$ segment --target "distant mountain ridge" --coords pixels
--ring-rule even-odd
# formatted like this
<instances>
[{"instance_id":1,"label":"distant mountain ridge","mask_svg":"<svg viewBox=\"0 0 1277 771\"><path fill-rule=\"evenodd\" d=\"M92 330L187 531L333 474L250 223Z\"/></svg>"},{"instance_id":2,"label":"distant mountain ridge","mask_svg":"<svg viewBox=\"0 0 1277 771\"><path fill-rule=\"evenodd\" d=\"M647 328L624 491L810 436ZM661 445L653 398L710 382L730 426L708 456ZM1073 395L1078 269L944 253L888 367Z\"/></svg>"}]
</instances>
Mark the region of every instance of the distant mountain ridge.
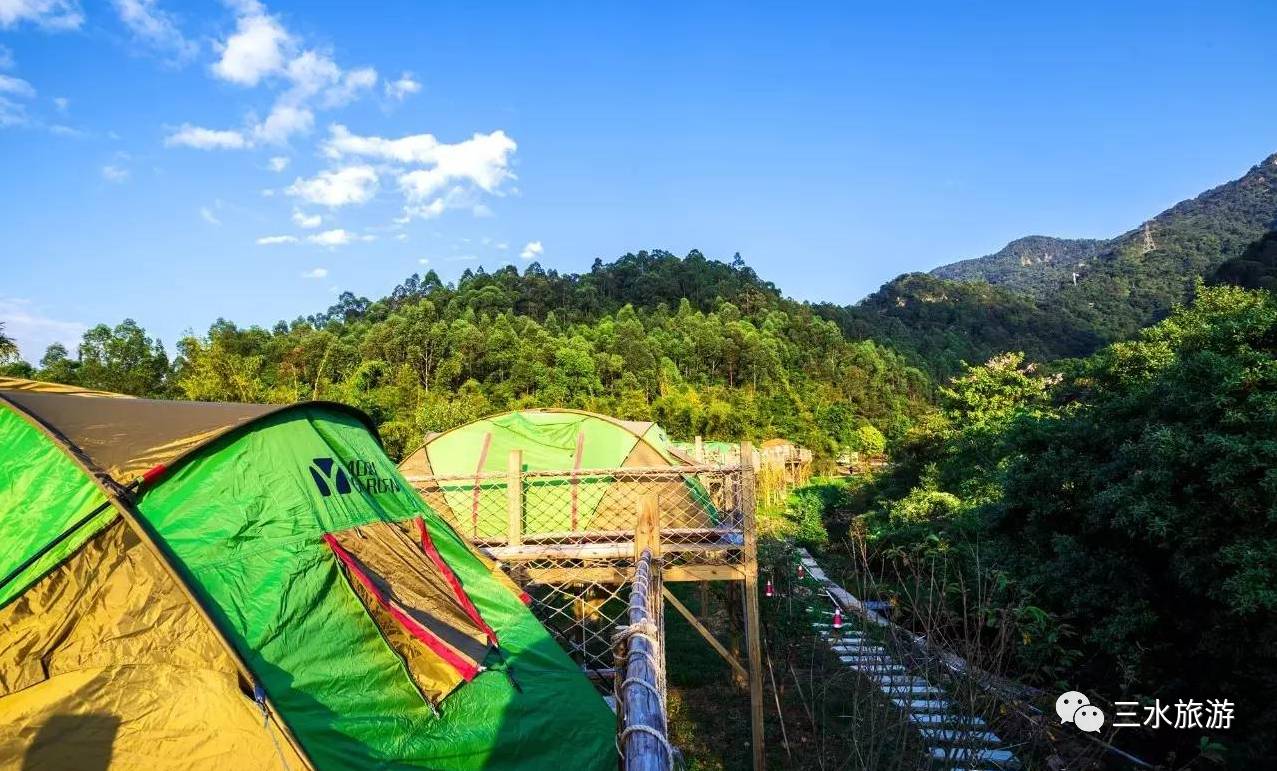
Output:
<instances>
[{"instance_id":1,"label":"distant mountain ridge","mask_svg":"<svg viewBox=\"0 0 1277 771\"><path fill-rule=\"evenodd\" d=\"M1083 355L1108 342L1127 338L1165 316L1172 306L1190 299L1197 279L1213 277L1225 263L1233 264L1270 231L1277 229L1277 157L1274 153L1247 171L1244 175L1177 204L1111 239L1068 239L1037 235L1018 239L994 254L940 266L927 274L907 274L895 279L853 307L816 306L819 313L837 321L847 334L889 340L937 375L953 374L960 361L974 362L1014 348L1040 360ZM1247 258L1248 271L1261 270L1253 258Z\"/></svg>"},{"instance_id":2,"label":"distant mountain ridge","mask_svg":"<svg viewBox=\"0 0 1277 771\"><path fill-rule=\"evenodd\" d=\"M981 281L1032 294L1036 294L1059 284L1061 280L1070 279L1075 268L1085 267L1086 262L1100 254L1112 244L1114 240L1088 239L1069 239L1035 235L1014 240L998 252L987 256L963 260L933 269L930 273L940 278L958 281Z\"/></svg>"}]
</instances>

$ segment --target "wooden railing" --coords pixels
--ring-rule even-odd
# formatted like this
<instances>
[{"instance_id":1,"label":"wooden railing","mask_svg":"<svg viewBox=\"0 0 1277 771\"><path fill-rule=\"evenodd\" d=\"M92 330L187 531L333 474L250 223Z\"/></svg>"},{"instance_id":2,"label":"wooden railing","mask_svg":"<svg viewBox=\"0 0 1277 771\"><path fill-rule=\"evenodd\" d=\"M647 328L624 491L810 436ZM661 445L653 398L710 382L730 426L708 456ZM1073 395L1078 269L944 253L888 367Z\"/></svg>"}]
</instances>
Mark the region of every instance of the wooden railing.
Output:
<instances>
[{"instance_id":1,"label":"wooden railing","mask_svg":"<svg viewBox=\"0 0 1277 771\"><path fill-rule=\"evenodd\" d=\"M640 506L635 538L637 557L634 576L630 586L628 625L617 633L616 693L618 708L619 745L623 756L623 768L629 771L671 771L674 765L674 751L669 741L665 693L666 678L662 633L662 585L660 571L660 541L655 501L650 499Z\"/></svg>"}]
</instances>

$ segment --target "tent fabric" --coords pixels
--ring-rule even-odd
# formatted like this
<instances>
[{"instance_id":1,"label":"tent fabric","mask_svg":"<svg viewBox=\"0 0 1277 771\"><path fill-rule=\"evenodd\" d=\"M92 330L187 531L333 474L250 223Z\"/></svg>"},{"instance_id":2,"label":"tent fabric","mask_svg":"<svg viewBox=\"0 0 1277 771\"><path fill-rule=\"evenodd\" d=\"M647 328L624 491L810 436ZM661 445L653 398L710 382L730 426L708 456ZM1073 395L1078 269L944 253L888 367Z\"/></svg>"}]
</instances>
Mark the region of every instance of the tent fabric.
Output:
<instances>
[{"instance_id":1,"label":"tent fabric","mask_svg":"<svg viewBox=\"0 0 1277 771\"><path fill-rule=\"evenodd\" d=\"M472 680L479 672L490 650L488 635L470 616L442 571L428 559L422 560L422 549L413 542L411 535L395 523L377 523L324 537L344 563L352 586L390 645L406 662L409 674L425 696L436 704L463 682Z\"/></svg>"},{"instance_id":2,"label":"tent fabric","mask_svg":"<svg viewBox=\"0 0 1277 771\"><path fill-rule=\"evenodd\" d=\"M0 560L20 564L61 537L95 499L83 482L113 484L98 463L124 474L161 456L171 465L127 503L160 551L130 543L111 550L96 548L107 534L134 532L108 505L102 528L33 577L0 611L15 614L27 607L23 630L0 626L1 647L60 628L66 614L39 591L76 595L121 551L129 565L167 561L253 674L255 684L236 684L229 651L208 648L214 630L198 640L182 620L200 615L187 598L158 601L145 593L158 579L110 583L92 617L103 620L81 627L86 645L130 637L151 641L134 666L128 646L104 644L94 666L68 670L13 691L0 691L0 724L23 725L22 744L0 745L13 753L86 742L106 746L112 766L145 765L127 738L181 728L181 738L154 747L150 766L273 768L289 746L240 688L261 687L307 757L289 759L289 767L346 768L615 768L614 716L573 663L488 564L406 485L360 412L327 403L248 408L188 403L171 411L161 404L12 389L0 393L0 432L17 437L24 412L49 430L25 437L42 469L59 470L64 484L47 492L40 487L43 471L0 477L0 500L19 504L0 511L5 526L30 518L34 528L19 546L0 550ZM377 575L401 607L420 614L480 664L472 681L430 699L411 669L422 661L400 653L349 576L349 568L331 547L345 542L368 574ZM437 568L411 530L418 518L452 577ZM28 657L4 677L30 683L39 678ZM163 420L171 416L181 427L132 426L127 420ZM187 702L211 722L187 724ZM235 754L239 745L263 751L250 761ZM147 405L129 414L113 408L124 401ZM185 666L185 652L198 651L201 664ZM501 643L497 651L476 615ZM469 602L460 602L454 580Z\"/></svg>"},{"instance_id":3,"label":"tent fabric","mask_svg":"<svg viewBox=\"0 0 1277 771\"><path fill-rule=\"evenodd\" d=\"M465 535L482 541L501 540L507 532L505 479L479 475L504 475L511 451L521 451L524 471L578 472L579 480L529 477L524 488L524 534L547 536L589 530L623 530L632 527L638 498L647 493L668 494L670 501L694 499L693 511L679 511L679 527L713 527L716 516L708 497L694 476L660 482L620 478L615 474L590 474L591 469L668 468L688 465L683 454L674 452L663 430L654 423L627 421L579 410L533 409L494 415L433 436L399 465L402 472L411 477L435 476L445 480L436 488L421 491L427 501Z\"/></svg>"},{"instance_id":4,"label":"tent fabric","mask_svg":"<svg viewBox=\"0 0 1277 771\"><path fill-rule=\"evenodd\" d=\"M310 755L320 767L366 767L390 756L407 765L443 769L491 766L600 768L615 763L613 716L600 697L522 603L507 588L495 582L470 548L410 490L375 440L353 416L320 408L301 407L260 420L251 431L223 438L142 495L138 508L185 568ZM437 718L347 582L322 535L383 522L407 522L421 516L434 542L487 622L500 634L501 648L523 691L518 691L502 672L484 672L446 697ZM350 493L323 495L305 470L325 456L349 472ZM488 668L501 665L489 657Z\"/></svg>"},{"instance_id":5,"label":"tent fabric","mask_svg":"<svg viewBox=\"0 0 1277 771\"><path fill-rule=\"evenodd\" d=\"M0 607L19 594L36 579L58 564L117 516L97 484L59 448L50 442L44 434L15 412L0 408L0 477L0 583Z\"/></svg>"},{"instance_id":6,"label":"tent fabric","mask_svg":"<svg viewBox=\"0 0 1277 771\"><path fill-rule=\"evenodd\" d=\"M155 557L123 522L116 520L0 613L0 726L0 768L50 768L298 768L304 765L278 731L264 730L261 710L240 690L234 663Z\"/></svg>"},{"instance_id":7,"label":"tent fabric","mask_svg":"<svg viewBox=\"0 0 1277 771\"><path fill-rule=\"evenodd\" d=\"M11 391L27 391L43 393L51 393L124 399L136 398L128 395L56 383L23 379L4 376L0 376L0 390Z\"/></svg>"},{"instance_id":8,"label":"tent fabric","mask_svg":"<svg viewBox=\"0 0 1277 771\"><path fill-rule=\"evenodd\" d=\"M122 483L130 482L155 467L172 463L191 451L232 430L290 405L193 402L132 398L66 398L66 393L34 388L10 388L5 384L16 385L23 381L5 379L0 385L0 398L10 402L39 421L63 440L83 453L91 463ZM369 420L368 428L375 431Z\"/></svg>"}]
</instances>

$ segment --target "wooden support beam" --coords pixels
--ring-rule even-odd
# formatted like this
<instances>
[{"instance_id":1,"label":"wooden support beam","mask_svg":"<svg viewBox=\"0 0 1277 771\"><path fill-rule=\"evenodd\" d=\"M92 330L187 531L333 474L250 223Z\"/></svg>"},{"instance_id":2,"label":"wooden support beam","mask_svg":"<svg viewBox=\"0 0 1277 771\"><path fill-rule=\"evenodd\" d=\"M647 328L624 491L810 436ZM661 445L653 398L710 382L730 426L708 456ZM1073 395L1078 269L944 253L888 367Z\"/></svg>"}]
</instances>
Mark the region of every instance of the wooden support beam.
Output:
<instances>
[{"instance_id":1,"label":"wooden support beam","mask_svg":"<svg viewBox=\"0 0 1277 771\"><path fill-rule=\"evenodd\" d=\"M700 622L677 598L668 588L662 587L663 595L676 609L710 645L732 667L734 678L739 686L744 687L748 684L748 673L742 664L714 637L713 633Z\"/></svg>"},{"instance_id":2,"label":"wooden support beam","mask_svg":"<svg viewBox=\"0 0 1277 771\"><path fill-rule=\"evenodd\" d=\"M545 543L553 546L564 543L578 543L605 544L617 542L633 543L633 527L623 529L576 531L525 532L523 539L525 544ZM661 531L663 542L669 543L690 542L703 543L730 540L741 536L740 528L723 527L713 528L697 528L663 527ZM475 543L481 546L489 545L498 546L505 544L501 538L489 539L475 539ZM740 548L739 542L734 545L725 543L722 548ZM527 475L523 477L526 483ZM624 556L629 556L628 550Z\"/></svg>"},{"instance_id":3,"label":"wooden support beam","mask_svg":"<svg viewBox=\"0 0 1277 771\"><path fill-rule=\"evenodd\" d=\"M634 542L630 540L625 542L598 544L526 544L519 546L479 546L480 550L493 559L504 563L548 559L618 559L631 557L634 550ZM742 553L742 546L729 543L701 544L684 544L663 542L662 549L665 554L682 553L722 554L726 555Z\"/></svg>"},{"instance_id":4,"label":"wooden support beam","mask_svg":"<svg viewBox=\"0 0 1277 771\"><path fill-rule=\"evenodd\" d=\"M605 584L626 584L633 578L633 568L599 567L549 567L545 568L530 568L518 572L520 580L544 584L594 583ZM687 565L662 568L662 581L671 582L743 581L745 575L739 567L727 565Z\"/></svg>"},{"instance_id":5,"label":"wooden support beam","mask_svg":"<svg viewBox=\"0 0 1277 771\"><path fill-rule=\"evenodd\" d=\"M742 526L744 539L744 614L749 675L751 714L753 769L761 771L765 768L763 687L762 680L762 659L760 626L761 622L758 595L757 534L753 506L745 506ZM740 446L742 459L741 494L753 498L753 490L746 489L754 484L752 464L747 464L746 459L753 457L753 447L748 441Z\"/></svg>"},{"instance_id":6,"label":"wooden support beam","mask_svg":"<svg viewBox=\"0 0 1277 771\"><path fill-rule=\"evenodd\" d=\"M522 450L513 450L509 453L507 468L507 513L508 517L507 538L507 543L512 546L522 545L523 522Z\"/></svg>"}]
</instances>

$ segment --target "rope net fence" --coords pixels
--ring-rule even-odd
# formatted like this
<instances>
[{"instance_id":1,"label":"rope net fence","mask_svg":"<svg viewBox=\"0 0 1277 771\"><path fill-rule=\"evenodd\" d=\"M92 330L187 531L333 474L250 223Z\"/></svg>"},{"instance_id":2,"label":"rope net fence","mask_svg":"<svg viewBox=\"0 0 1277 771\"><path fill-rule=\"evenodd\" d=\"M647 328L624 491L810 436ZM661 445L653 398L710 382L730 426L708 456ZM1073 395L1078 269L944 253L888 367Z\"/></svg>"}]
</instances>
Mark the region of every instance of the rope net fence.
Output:
<instances>
[{"instance_id":1,"label":"rope net fence","mask_svg":"<svg viewBox=\"0 0 1277 771\"><path fill-rule=\"evenodd\" d=\"M744 527L752 526L756 492L751 464L543 471L528 471L512 456L509 471L458 476L408 476L408 480L434 509L501 566L533 599L532 610L563 647L595 680L601 690L610 691L614 664L612 639L618 628L627 625L629 583L635 572L635 522L641 502L653 499L658 513L661 550L659 569L668 580L718 580L716 570L738 568L744 563Z\"/></svg>"}]
</instances>

